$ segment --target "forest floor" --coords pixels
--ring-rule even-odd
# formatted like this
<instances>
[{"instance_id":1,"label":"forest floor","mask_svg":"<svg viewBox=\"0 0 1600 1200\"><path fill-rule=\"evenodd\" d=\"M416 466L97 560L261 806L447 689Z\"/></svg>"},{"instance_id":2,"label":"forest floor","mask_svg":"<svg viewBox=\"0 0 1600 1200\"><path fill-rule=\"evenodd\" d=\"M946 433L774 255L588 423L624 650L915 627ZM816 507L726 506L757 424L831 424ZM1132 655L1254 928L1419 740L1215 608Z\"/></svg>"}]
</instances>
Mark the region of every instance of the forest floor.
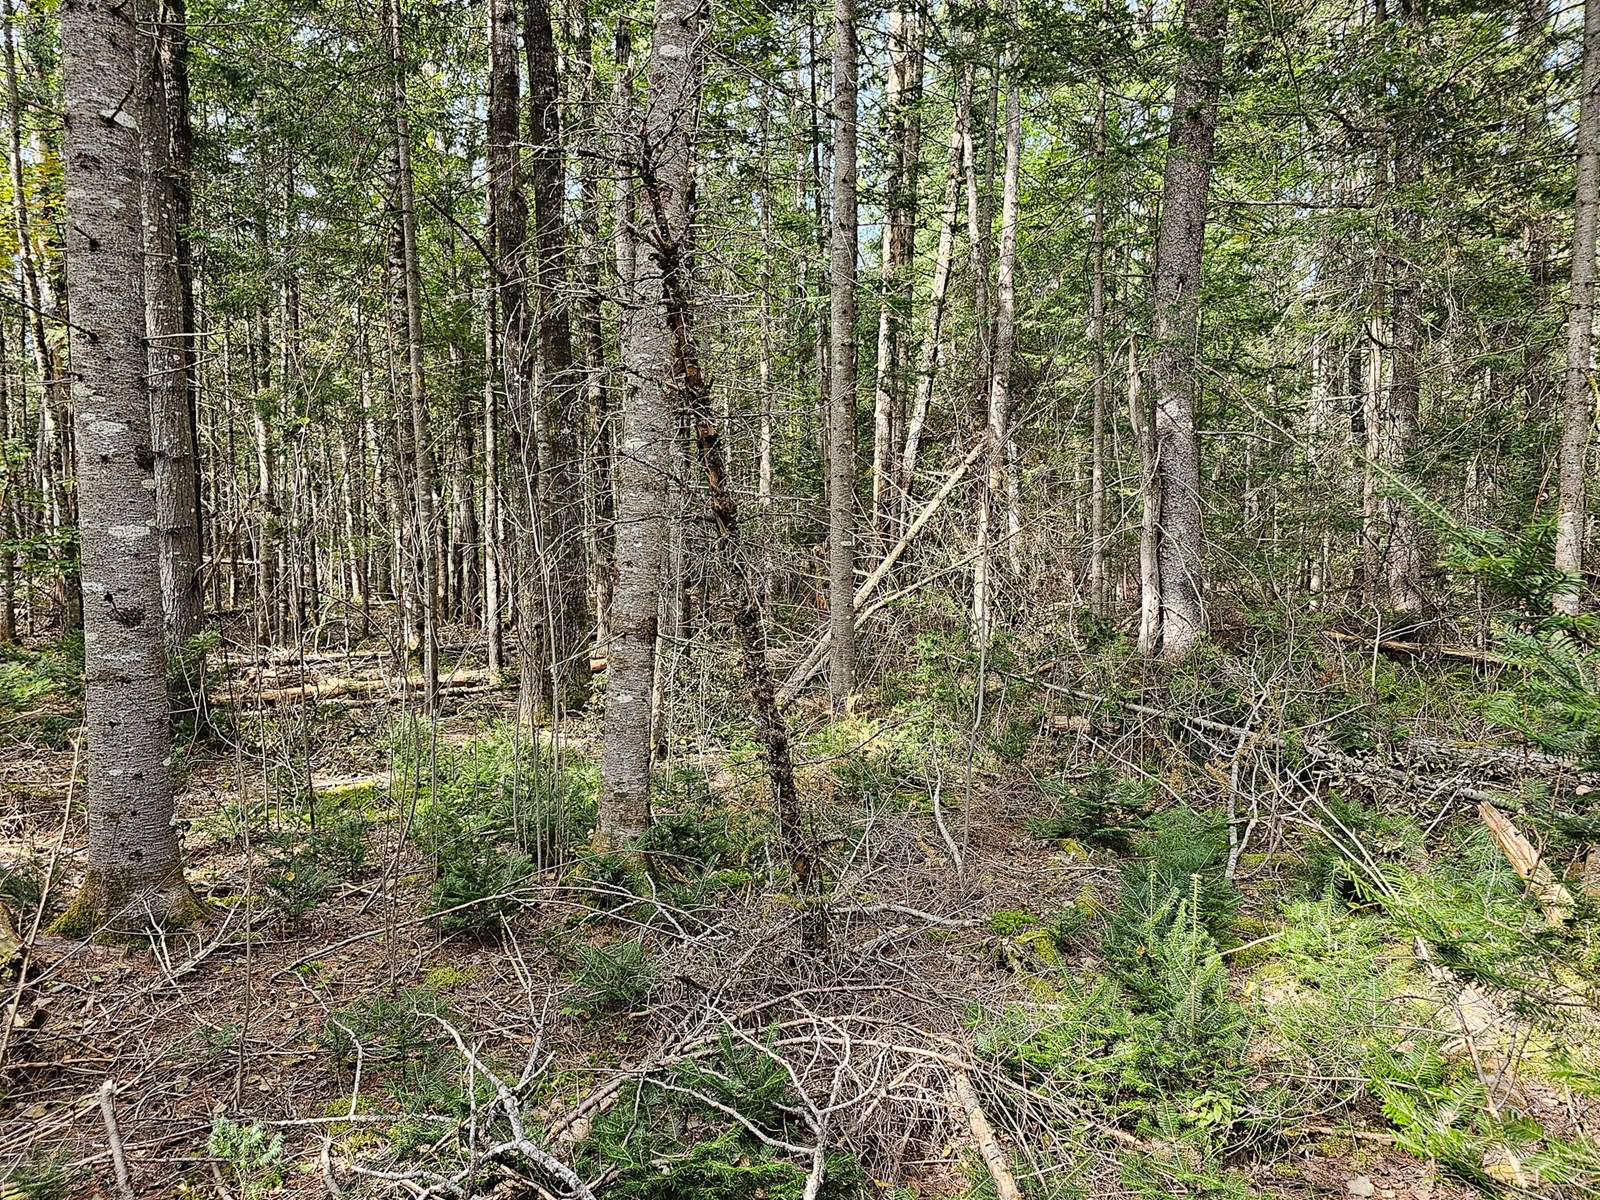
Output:
<instances>
[{"instance_id":1,"label":"forest floor","mask_svg":"<svg viewBox=\"0 0 1600 1200\"><path fill-rule=\"evenodd\" d=\"M828 952L803 950L784 870L773 858L759 759L738 727L708 731L673 750L646 868L587 852L597 731L583 720L535 741L508 726L510 692L453 692L436 726L385 690L227 709L225 737L187 748L181 806L191 878L214 923L151 948L113 948L41 935L0 979L14 1012L0 1093L0 1197L118 1196L100 1089L106 1080L134 1195L204 1197L442 1195L662 1197L1344 1196L1437 1200L1481 1194L1592 1195L1600 1172L1600 1030L1590 1005L1595 949L1581 888L1555 917L1510 868L1458 779L1385 777L1383 797L1362 779L1324 779L1295 757L1290 728L1306 733L1321 717L1232 693L1232 709L1165 681L1176 722L1073 698L1100 687L1091 673L1000 676L981 737L939 714L969 700L972 680L957 669L839 723L802 709L802 780L830 878ZM13 714L0 767L0 865L20 931L72 893L82 866L81 773L71 691L44 651L16 659L37 687L2 678ZM1415 704L1416 679L1393 668L1409 735L1463 734L1458 712ZM260 671L234 674L257 691L282 684ZM1192 712L1246 737L1184 726ZM1500 781L1516 817L1526 781Z\"/></svg>"}]
</instances>

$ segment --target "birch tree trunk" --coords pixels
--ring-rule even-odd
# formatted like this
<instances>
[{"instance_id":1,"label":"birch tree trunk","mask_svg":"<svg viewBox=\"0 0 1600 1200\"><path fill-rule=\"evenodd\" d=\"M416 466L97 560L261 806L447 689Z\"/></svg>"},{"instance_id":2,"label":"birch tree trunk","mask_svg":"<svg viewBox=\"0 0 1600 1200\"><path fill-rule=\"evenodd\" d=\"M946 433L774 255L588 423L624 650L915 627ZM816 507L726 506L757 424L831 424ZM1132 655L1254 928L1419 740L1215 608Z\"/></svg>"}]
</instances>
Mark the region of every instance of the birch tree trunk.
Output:
<instances>
[{"instance_id":1,"label":"birch tree trunk","mask_svg":"<svg viewBox=\"0 0 1600 1200\"><path fill-rule=\"evenodd\" d=\"M833 711L844 713L856 688L856 644L854 621L856 510L855 480L857 349L855 338L857 231L857 60L854 0L833 0L833 101L834 167L832 184L830 354L830 418L828 463L829 559L829 611L831 632L830 695Z\"/></svg>"},{"instance_id":2,"label":"birch tree trunk","mask_svg":"<svg viewBox=\"0 0 1600 1200\"><path fill-rule=\"evenodd\" d=\"M1161 657L1174 662L1185 657L1206 625L1202 575L1204 538L1200 497L1200 452L1194 417L1198 388L1198 318L1206 220L1216 128L1222 45L1227 16L1224 0L1187 0L1185 11L1187 49L1176 86L1164 173L1155 280L1155 343L1150 370L1154 405L1154 445L1160 480L1160 517L1157 542L1161 605Z\"/></svg>"},{"instance_id":3,"label":"birch tree trunk","mask_svg":"<svg viewBox=\"0 0 1600 1200\"><path fill-rule=\"evenodd\" d=\"M138 32L132 7L112 0L82 0L61 10L66 132L67 273L74 305L69 337L76 430L85 628L85 702L89 822L88 867L80 893L53 928L65 936L120 935L190 924L203 916L184 879L173 806L154 471L145 344L141 227Z\"/></svg>"},{"instance_id":4,"label":"birch tree trunk","mask_svg":"<svg viewBox=\"0 0 1600 1200\"><path fill-rule=\"evenodd\" d=\"M596 842L604 848L627 848L647 831L651 818L652 706L667 525L667 480L674 419L675 367L667 330L661 262L641 244L636 222L634 183L641 147L632 135L626 27L619 23L615 124L619 177L615 226L616 260L621 306L622 383L616 478L615 586L612 601L606 683L601 787ZM686 235L689 216L685 183L699 105L698 77L692 62L701 15L698 0L662 0L657 6L650 64L645 140L663 180L665 219L676 237Z\"/></svg>"},{"instance_id":5,"label":"birch tree trunk","mask_svg":"<svg viewBox=\"0 0 1600 1200\"><path fill-rule=\"evenodd\" d=\"M1595 297L1597 228L1600 224L1600 0L1585 0L1582 71L1577 132L1578 148L1562 428L1557 467L1558 499L1554 566L1561 571L1580 576L1583 569L1587 497L1586 466L1595 420L1595 399L1592 348ZM1555 597L1558 611L1577 613L1581 592L1574 590Z\"/></svg>"}]
</instances>

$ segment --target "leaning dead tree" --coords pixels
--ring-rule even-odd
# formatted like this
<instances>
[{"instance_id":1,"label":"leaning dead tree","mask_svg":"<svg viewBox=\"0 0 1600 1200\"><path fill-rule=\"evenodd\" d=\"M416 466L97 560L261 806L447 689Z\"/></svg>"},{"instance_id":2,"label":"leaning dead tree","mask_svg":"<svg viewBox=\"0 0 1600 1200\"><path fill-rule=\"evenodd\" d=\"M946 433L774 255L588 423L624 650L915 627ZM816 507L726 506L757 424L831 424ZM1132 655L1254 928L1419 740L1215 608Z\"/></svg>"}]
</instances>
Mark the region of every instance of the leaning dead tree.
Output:
<instances>
[{"instance_id":1,"label":"leaning dead tree","mask_svg":"<svg viewBox=\"0 0 1600 1200\"><path fill-rule=\"evenodd\" d=\"M806 949L822 950L827 942L826 914L822 904L820 870L804 829L787 721L779 710L775 683L767 655L765 622L760 607L761 587L740 548L738 503L730 488L721 437L712 418L712 397L691 329L692 301L684 251L692 162L685 139L656 141L647 129L639 147L639 167L645 213L641 213L641 237L660 271L666 319L675 365L675 384L694 426L697 451L708 487L718 549L732 595L732 621L739 644L776 809L779 833L802 901L801 938ZM655 33L678 42L674 53L658 56L663 69L652 73L652 87L670 86L698 109L701 55L700 32L708 15L705 0L662 0ZM689 129L694 123L680 113L680 122Z\"/></svg>"}]
</instances>

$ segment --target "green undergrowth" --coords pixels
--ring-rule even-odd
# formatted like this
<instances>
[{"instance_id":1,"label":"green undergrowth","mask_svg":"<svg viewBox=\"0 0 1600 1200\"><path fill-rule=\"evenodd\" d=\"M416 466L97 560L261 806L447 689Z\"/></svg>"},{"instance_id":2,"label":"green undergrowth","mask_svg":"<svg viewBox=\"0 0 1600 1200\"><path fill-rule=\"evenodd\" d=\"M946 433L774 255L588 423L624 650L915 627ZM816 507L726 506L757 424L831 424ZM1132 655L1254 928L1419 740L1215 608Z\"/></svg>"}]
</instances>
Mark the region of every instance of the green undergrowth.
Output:
<instances>
[{"instance_id":1,"label":"green undergrowth","mask_svg":"<svg viewBox=\"0 0 1600 1200\"><path fill-rule=\"evenodd\" d=\"M72 733L82 720L83 644L81 633L74 633L36 647L13 645L0 646L0 745L31 744L50 749L69 749Z\"/></svg>"},{"instance_id":2,"label":"green undergrowth","mask_svg":"<svg viewBox=\"0 0 1600 1200\"><path fill-rule=\"evenodd\" d=\"M676 1064L662 1080L631 1085L608 1111L596 1119L579 1152L579 1171L591 1177L610 1172L606 1195L621 1200L671 1200L692 1196L698 1200L801 1199L812 1163L773 1149L772 1141L807 1147L815 1136L796 1115L799 1107L787 1073L766 1041L743 1041L728 1033L702 1057ZM825 1200L856 1200L866 1179L853 1155L830 1152L819 1196ZM743 1121L729 1120L728 1111L737 1112Z\"/></svg>"}]
</instances>

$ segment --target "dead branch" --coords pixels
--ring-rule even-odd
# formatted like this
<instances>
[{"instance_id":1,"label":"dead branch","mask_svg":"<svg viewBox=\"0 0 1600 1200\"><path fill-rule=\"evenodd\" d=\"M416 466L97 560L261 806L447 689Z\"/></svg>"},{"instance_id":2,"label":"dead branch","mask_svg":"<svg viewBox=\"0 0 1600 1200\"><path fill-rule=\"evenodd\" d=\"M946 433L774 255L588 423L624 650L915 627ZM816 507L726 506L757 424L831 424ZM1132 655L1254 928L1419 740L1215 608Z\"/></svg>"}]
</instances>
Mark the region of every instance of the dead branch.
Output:
<instances>
[{"instance_id":1,"label":"dead branch","mask_svg":"<svg viewBox=\"0 0 1600 1200\"><path fill-rule=\"evenodd\" d=\"M1021 1200L1022 1194L1011 1171L1004 1151L1000 1146L991 1126L978 1101L966 1071L958 1071L952 1076L954 1091L964 1110L969 1129L980 1151L994 1183L998 1200Z\"/></svg>"}]
</instances>

